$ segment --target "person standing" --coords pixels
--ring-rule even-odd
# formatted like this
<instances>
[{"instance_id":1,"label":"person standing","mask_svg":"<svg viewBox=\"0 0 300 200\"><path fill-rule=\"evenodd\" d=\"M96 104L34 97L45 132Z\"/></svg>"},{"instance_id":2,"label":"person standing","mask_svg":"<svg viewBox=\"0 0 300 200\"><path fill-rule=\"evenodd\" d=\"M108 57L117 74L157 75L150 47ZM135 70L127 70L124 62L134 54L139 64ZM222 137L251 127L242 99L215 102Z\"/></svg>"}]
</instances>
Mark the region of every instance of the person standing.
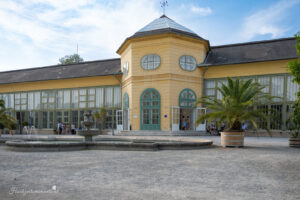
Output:
<instances>
[{"instance_id":1,"label":"person standing","mask_svg":"<svg viewBox=\"0 0 300 200\"><path fill-rule=\"evenodd\" d=\"M188 118L186 121L186 130L190 130L190 123Z\"/></svg>"},{"instance_id":2,"label":"person standing","mask_svg":"<svg viewBox=\"0 0 300 200\"><path fill-rule=\"evenodd\" d=\"M75 125L73 124L71 124L71 134L73 135L77 134L76 133Z\"/></svg>"},{"instance_id":3,"label":"person standing","mask_svg":"<svg viewBox=\"0 0 300 200\"><path fill-rule=\"evenodd\" d=\"M70 124L65 124L65 134L70 134L71 129Z\"/></svg>"},{"instance_id":4,"label":"person standing","mask_svg":"<svg viewBox=\"0 0 300 200\"><path fill-rule=\"evenodd\" d=\"M184 121L183 126L183 130L186 130L187 123L185 122L187 121Z\"/></svg>"},{"instance_id":5,"label":"person standing","mask_svg":"<svg viewBox=\"0 0 300 200\"><path fill-rule=\"evenodd\" d=\"M62 124L62 134L65 134L66 132L66 127L64 123L60 123Z\"/></svg>"},{"instance_id":6,"label":"person standing","mask_svg":"<svg viewBox=\"0 0 300 200\"><path fill-rule=\"evenodd\" d=\"M246 131L247 127L247 126L244 122L242 125L242 130L245 131Z\"/></svg>"},{"instance_id":7,"label":"person standing","mask_svg":"<svg viewBox=\"0 0 300 200\"><path fill-rule=\"evenodd\" d=\"M61 135L62 134L63 126L61 122L58 122L57 126L59 135Z\"/></svg>"}]
</instances>

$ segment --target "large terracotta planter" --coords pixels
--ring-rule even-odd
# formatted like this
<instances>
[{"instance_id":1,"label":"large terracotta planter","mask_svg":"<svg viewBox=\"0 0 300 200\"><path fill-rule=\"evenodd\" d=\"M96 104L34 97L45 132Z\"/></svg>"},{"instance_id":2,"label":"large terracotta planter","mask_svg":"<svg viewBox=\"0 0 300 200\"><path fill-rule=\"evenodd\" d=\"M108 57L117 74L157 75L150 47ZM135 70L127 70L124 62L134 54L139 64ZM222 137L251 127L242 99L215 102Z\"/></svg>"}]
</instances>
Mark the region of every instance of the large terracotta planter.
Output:
<instances>
[{"instance_id":1,"label":"large terracotta planter","mask_svg":"<svg viewBox=\"0 0 300 200\"><path fill-rule=\"evenodd\" d=\"M223 131L225 132L221 132L221 146L224 147L243 147L244 145L244 133L243 131L239 132L235 132Z\"/></svg>"},{"instance_id":2,"label":"large terracotta planter","mask_svg":"<svg viewBox=\"0 0 300 200\"><path fill-rule=\"evenodd\" d=\"M291 138L293 137L289 138L289 146L292 147L296 147L300 148L300 138Z\"/></svg>"}]
</instances>

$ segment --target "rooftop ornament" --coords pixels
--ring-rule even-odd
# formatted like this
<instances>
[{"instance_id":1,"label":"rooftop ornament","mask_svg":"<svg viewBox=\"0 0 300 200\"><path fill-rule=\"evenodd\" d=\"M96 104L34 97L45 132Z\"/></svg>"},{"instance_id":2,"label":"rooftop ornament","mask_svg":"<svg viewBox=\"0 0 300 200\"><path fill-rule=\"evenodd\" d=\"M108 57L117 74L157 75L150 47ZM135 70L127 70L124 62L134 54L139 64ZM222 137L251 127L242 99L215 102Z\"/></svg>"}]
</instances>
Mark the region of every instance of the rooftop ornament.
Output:
<instances>
[{"instance_id":1,"label":"rooftop ornament","mask_svg":"<svg viewBox=\"0 0 300 200\"><path fill-rule=\"evenodd\" d=\"M165 9L167 5L168 7L168 2L166 1L162 1L160 2L162 9L163 7L163 15L165 15Z\"/></svg>"}]
</instances>

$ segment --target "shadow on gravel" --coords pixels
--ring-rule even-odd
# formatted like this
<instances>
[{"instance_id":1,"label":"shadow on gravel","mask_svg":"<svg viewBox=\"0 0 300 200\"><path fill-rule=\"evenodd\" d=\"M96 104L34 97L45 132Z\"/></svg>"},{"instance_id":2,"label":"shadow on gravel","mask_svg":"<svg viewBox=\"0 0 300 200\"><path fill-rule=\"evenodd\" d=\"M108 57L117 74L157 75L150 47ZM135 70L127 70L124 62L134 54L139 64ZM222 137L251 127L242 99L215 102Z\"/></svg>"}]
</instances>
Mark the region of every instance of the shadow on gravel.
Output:
<instances>
[{"instance_id":1,"label":"shadow on gravel","mask_svg":"<svg viewBox=\"0 0 300 200\"><path fill-rule=\"evenodd\" d=\"M248 149L252 151L254 150L261 151L272 151L279 152L292 150L293 149L288 146L246 146L242 148L239 149L243 149L247 150Z\"/></svg>"}]
</instances>

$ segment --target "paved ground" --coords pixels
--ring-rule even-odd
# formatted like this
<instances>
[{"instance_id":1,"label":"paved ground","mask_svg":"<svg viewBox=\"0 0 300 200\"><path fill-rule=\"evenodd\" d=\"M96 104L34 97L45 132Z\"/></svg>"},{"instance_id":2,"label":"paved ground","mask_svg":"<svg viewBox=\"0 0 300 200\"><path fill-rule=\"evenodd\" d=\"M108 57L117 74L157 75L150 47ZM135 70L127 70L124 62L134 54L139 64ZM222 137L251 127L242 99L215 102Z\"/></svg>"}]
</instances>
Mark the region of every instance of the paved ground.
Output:
<instances>
[{"instance_id":1,"label":"paved ground","mask_svg":"<svg viewBox=\"0 0 300 200\"><path fill-rule=\"evenodd\" d=\"M247 147L239 149L224 149L217 146L199 150L167 151L148 152L138 151L106 151L92 150L69 152L36 152L26 153L5 151L4 146L0 146L0 199L108 199L144 199L181 199L269 199L300 199L300 149L289 148L287 138L246 138L245 143ZM219 137L200 137L214 140L215 144L220 144Z\"/></svg>"}]
</instances>

